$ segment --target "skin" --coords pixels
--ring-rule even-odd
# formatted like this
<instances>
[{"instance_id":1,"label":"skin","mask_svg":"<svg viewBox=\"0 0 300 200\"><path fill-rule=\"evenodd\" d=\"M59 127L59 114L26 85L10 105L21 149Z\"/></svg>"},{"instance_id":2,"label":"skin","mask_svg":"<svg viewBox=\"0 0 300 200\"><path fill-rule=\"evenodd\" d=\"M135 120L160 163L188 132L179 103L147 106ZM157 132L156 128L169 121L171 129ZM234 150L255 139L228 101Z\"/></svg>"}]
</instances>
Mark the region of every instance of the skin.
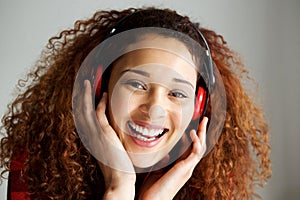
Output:
<instances>
[{"instance_id":1,"label":"skin","mask_svg":"<svg viewBox=\"0 0 300 200\"><path fill-rule=\"evenodd\" d=\"M184 133L192 117L194 104L194 96L196 84L196 72L192 66L181 58L175 55L165 51L153 49L145 49L130 53L119 60L113 68L109 85L108 95L110 100L109 105L109 117L111 125L116 132L135 166L143 168L152 166L168 154ZM131 132L128 123L137 124L141 127L151 130L163 129L167 131L163 136L159 138L159 143L156 142L148 143L131 136ZM152 143L157 144L152 147Z\"/></svg>"},{"instance_id":2,"label":"skin","mask_svg":"<svg viewBox=\"0 0 300 200\"><path fill-rule=\"evenodd\" d=\"M78 122L85 127L85 132L88 133L90 149L98 160L106 160L109 165L98 162L104 176L106 188L104 199L134 199L136 175L133 167L149 167L168 157L168 153L180 139L184 139L184 132L192 117L194 96L197 75L195 69L185 60L169 52L155 49L145 49L132 52L117 61L112 71L108 92L104 94L96 109L96 117L93 113L91 85L89 81L85 81L85 85L83 102L78 103L83 113ZM192 148L185 158L181 158L170 170L161 177L150 177L139 192L139 199L172 199L191 176L194 169L201 159L206 149L205 143L207 118L204 117L197 131L193 130L189 134L193 144ZM146 147L135 142L129 134L128 121L138 121L142 121L145 126L155 126L163 127L169 131L161 137L157 144ZM159 37L157 42L174 42L174 39ZM176 41L180 51L188 52L184 45ZM125 166L123 171L118 170L116 166ZM106 109L109 113L107 118Z\"/></svg>"}]
</instances>

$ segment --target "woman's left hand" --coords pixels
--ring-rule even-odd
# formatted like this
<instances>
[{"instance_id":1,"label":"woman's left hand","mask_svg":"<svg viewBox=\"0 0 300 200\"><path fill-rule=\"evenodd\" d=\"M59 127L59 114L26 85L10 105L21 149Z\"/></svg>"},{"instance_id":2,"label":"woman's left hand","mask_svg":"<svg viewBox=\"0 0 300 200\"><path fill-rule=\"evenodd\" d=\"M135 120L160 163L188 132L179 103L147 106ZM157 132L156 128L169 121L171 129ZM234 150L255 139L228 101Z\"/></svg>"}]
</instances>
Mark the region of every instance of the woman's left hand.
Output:
<instances>
[{"instance_id":1,"label":"woman's left hand","mask_svg":"<svg viewBox=\"0 0 300 200\"><path fill-rule=\"evenodd\" d=\"M145 200L149 199L153 200L154 199L173 199L176 194L189 179L192 175L195 168L202 158L206 150L206 128L208 120L205 116L199 126L198 133L194 130L190 131L190 136L192 140L193 146L189 154L186 158L179 161L165 174L161 178L156 177L152 177L148 179L146 183L142 187L140 197L140 199L145 199Z\"/></svg>"}]
</instances>

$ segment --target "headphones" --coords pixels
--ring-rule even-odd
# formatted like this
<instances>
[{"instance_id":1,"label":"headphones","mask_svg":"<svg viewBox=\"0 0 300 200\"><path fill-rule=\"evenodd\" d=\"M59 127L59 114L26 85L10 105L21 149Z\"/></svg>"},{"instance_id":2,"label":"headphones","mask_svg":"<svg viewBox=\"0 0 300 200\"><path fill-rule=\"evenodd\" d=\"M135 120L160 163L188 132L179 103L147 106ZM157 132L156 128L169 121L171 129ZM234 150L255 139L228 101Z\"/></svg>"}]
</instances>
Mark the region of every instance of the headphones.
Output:
<instances>
[{"instance_id":1,"label":"headphones","mask_svg":"<svg viewBox=\"0 0 300 200\"><path fill-rule=\"evenodd\" d=\"M194 111L193 115L192 120L199 120L205 115L208 104L209 98L209 92L211 88L215 85L215 79L213 71L213 67L212 60L209 47L207 42L205 38L198 28L197 28L195 24L191 23L193 28L202 42L204 46L205 50L204 60L203 64L205 65L203 69L206 71L205 74L202 74L197 82L196 90ZM102 76L107 79L110 77L104 77L105 73L101 64L96 67L93 67L91 71L91 83L94 89L95 98L95 102L99 101L101 97L101 86L103 86L103 80ZM147 14L150 10L140 10L132 13L126 16L119 20L113 28L109 31L104 40L109 38L114 35L130 29L134 29L135 28L130 28L122 31L120 27L128 22L130 23L130 19L136 17L140 17ZM161 12L166 12L162 10L161 10ZM157 26L159 28L163 28L158 26ZM158 13L160 10L157 10Z\"/></svg>"}]
</instances>

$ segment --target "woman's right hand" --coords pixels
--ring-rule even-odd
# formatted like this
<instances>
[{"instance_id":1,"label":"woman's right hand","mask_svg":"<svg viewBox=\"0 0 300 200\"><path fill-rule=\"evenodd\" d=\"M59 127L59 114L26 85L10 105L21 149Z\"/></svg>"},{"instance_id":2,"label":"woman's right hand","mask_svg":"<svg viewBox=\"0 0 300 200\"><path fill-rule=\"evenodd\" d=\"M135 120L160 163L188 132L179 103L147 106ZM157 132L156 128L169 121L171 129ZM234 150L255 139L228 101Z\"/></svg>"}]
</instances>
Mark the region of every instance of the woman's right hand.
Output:
<instances>
[{"instance_id":1,"label":"woman's right hand","mask_svg":"<svg viewBox=\"0 0 300 200\"><path fill-rule=\"evenodd\" d=\"M105 180L106 192L103 199L134 199L136 176L133 165L127 153L113 128L109 124L105 111L107 106L107 94L105 93L97 106L96 111L94 110L92 100L92 89L89 81L85 80L84 86L83 98L79 96L77 99L75 106L77 115L75 117L76 123L76 127L81 135L81 138L85 146L98 161L98 163L101 169Z\"/></svg>"}]
</instances>

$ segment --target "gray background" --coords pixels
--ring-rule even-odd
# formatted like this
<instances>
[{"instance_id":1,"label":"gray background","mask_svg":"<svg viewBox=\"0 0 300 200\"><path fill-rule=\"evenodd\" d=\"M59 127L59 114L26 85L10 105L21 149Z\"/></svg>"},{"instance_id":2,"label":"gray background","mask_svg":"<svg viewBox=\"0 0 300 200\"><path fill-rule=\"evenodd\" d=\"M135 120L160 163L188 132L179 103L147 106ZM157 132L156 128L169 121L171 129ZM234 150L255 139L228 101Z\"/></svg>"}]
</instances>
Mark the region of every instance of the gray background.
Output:
<instances>
[{"instance_id":1,"label":"gray background","mask_svg":"<svg viewBox=\"0 0 300 200\"><path fill-rule=\"evenodd\" d=\"M50 0L46 1L30 0L23 1L9 0L0 0L0 82L0 111L1 117L6 110L6 106L15 96L15 86L18 79L22 78L38 58L41 51L49 38L65 28L71 28L75 20L91 17L95 10L116 9L148 5L152 5L160 7L168 7L176 9L179 13L189 15L193 20L201 22L203 26L210 28L223 35L228 42L229 46L241 54L250 72L250 76L254 77L259 84L259 97L265 106L268 120L271 126L271 135L270 140L272 149L271 153L273 176L264 189L259 191L265 199L279 200L284 199L300 199L300 175L299 171L300 159L300 133L300 122L299 118L300 108L300 65L300 0L254 0L250 1L232 0L192 0L188 1L176 0L146 0L142 1L132 0L112 0L108 1L84 0ZM0 187L0 199L6 199L6 181Z\"/></svg>"}]
</instances>

